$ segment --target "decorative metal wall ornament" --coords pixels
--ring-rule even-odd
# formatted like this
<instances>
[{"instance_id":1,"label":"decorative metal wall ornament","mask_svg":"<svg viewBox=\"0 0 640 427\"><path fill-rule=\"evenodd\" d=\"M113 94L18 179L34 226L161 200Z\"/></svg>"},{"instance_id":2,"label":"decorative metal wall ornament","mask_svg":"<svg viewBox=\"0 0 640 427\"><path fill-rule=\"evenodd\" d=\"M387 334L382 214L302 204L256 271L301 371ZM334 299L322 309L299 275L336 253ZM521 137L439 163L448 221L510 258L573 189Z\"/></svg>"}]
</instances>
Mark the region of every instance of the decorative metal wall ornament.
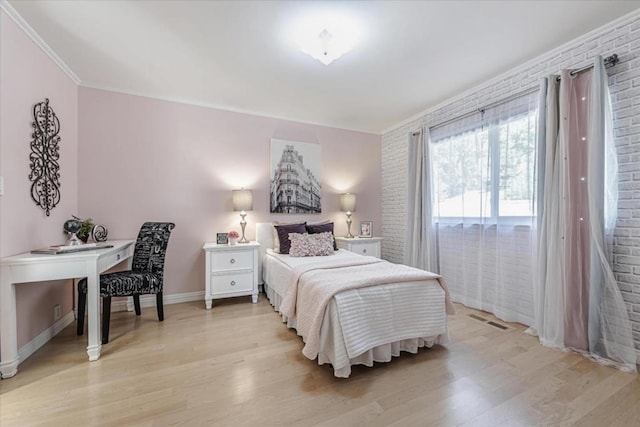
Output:
<instances>
[{"instance_id":1,"label":"decorative metal wall ornament","mask_svg":"<svg viewBox=\"0 0 640 427\"><path fill-rule=\"evenodd\" d=\"M61 197L60 188L60 169L59 162L60 122L50 105L48 97L44 102L36 104L33 109L33 125L34 131L32 135L30 159L31 172L28 177L32 183L31 190L31 196L35 203L43 209L46 215L50 216L50 212L59 202Z\"/></svg>"}]
</instances>

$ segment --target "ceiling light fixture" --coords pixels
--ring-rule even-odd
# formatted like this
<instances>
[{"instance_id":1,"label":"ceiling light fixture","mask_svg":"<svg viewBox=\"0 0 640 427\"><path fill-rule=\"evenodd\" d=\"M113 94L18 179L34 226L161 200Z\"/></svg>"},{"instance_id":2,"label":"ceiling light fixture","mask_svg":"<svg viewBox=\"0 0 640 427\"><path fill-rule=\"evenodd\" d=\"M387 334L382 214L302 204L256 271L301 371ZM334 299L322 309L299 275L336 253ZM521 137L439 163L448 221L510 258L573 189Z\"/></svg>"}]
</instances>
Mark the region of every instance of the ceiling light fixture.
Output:
<instances>
[{"instance_id":1,"label":"ceiling light fixture","mask_svg":"<svg viewBox=\"0 0 640 427\"><path fill-rule=\"evenodd\" d=\"M328 65L352 49L352 45L342 42L325 28L315 37L317 38L309 40L304 44L300 44L300 47L303 52L318 60L324 64Z\"/></svg>"},{"instance_id":2,"label":"ceiling light fixture","mask_svg":"<svg viewBox=\"0 0 640 427\"><path fill-rule=\"evenodd\" d=\"M302 51L326 65L328 65L351 50L360 38L360 32L357 23L352 19L344 15L339 16L335 15L327 15L315 14L299 21L297 26L292 30L292 36Z\"/></svg>"}]
</instances>

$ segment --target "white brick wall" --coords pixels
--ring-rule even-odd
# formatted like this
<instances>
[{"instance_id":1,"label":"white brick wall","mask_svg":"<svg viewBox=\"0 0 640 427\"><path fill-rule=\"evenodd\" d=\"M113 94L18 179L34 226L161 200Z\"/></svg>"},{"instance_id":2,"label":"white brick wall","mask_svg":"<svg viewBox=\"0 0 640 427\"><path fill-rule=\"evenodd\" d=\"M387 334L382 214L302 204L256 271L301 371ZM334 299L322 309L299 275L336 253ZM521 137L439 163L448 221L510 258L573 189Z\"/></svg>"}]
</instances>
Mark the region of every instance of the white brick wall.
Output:
<instances>
[{"instance_id":1,"label":"white brick wall","mask_svg":"<svg viewBox=\"0 0 640 427\"><path fill-rule=\"evenodd\" d=\"M636 11L599 29L536 58L498 77L384 133L382 140L382 167L383 235L382 257L394 262L403 262L404 234L406 218L407 156L408 133L423 125L432 125L488 104L537 85L541 78L565 68L578 68L589 64L595 55L607 56L614 53L618 54L621 63L608 70L614 118L614 128L619 164L619 194L618 219L614 242L614 270L620 289L627 304L634 332L636 348L640 350L640 11Z\"/></svg>"}]
</instances>

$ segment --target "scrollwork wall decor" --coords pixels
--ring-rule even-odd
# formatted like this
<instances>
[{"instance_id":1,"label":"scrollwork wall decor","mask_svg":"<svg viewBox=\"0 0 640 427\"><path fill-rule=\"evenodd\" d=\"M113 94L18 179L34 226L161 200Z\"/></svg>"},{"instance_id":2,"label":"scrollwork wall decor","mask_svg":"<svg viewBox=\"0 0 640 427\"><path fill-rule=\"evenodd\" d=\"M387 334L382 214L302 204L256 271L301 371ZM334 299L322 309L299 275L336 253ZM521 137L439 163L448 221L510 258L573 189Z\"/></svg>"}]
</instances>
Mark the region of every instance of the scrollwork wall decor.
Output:
<instances>
[{"instance_id":1,"label":"scrollwork wall decor","mask_svg":"<svg viewBox=\"0 0 640 427\"><path fill-rule=\"evenodd\" d=\"M33 109L33 124L34 131L32 135L30 161L31 172L28 177L32 183L31 188L31 196L35 203L45 211L46 216L50 216L50 212L59 202L61 197L60 188L60 166L58 162L60 156L59 151L60 133L60 123L55 113L49 104L49 100L47 97L44 102L36 104Z\"/></svg>"}]
</instances>

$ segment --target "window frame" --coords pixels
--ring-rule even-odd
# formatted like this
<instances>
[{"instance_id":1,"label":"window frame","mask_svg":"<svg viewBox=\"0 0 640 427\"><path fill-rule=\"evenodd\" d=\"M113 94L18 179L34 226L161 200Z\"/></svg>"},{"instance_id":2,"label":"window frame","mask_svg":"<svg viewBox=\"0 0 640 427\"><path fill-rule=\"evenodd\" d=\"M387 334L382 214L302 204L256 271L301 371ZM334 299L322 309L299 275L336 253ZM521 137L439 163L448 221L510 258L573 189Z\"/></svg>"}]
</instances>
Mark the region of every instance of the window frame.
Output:
<instances>
[{"instance_id":1,"label":"window frame","mask_svg":"<svg viewBox=\"0 0 640 427\"><path fill-rule=\"evenodd\" d=\"M483 120L476 125L455 133L440 137L436 140L430 141L432 145L469 133L481 132L487 130L489 156L491 163L489 180L491 184L486 188L491 192L490 201L490 216L476 217L446 216L434 215L434 222L445 224L458 224L462 223L492 225L500 224L511 225L534 225L537 217L536 207L536 192L537 162L535 162L537 155L537 143L533 147L534 165L533 202L532 215L512 216L500 216L500 184L502 179L500 171L501 167L500 160L500 125L533 115L538 121L539 108L536 106L525 111L517 112L504 120ZM536 133L534 139L538 137L536 124ZM435 161L432 156L432 166Z\"/></svg>"}]
</instances>

